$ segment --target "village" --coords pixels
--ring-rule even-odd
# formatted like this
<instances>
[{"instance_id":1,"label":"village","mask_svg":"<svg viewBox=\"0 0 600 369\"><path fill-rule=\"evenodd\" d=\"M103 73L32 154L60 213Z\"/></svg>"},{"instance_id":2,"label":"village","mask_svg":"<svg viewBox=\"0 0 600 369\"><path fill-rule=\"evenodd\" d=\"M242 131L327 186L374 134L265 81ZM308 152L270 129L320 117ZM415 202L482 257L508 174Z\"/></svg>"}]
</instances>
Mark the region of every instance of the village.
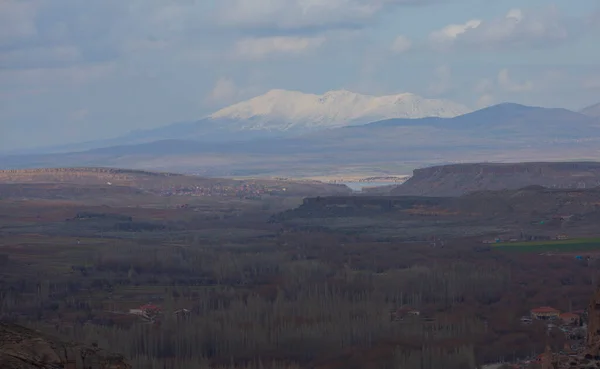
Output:
<instances>
[{"instance_id":1,"label":"village","mask_svg":"<svg viewBox=\"0 0 600 369\"><path fill-rule=\"evenodd\" d=\"M192 186L194 187L182 187L174 186L157 191L159 195L164 197L175 196L213 197L236 197L242 199L249 199L260 200L263 196L284 193L288 190L284 187L274 190L266 186L253 183L246 183L236 186L216 185L208 187Z\"/></svg>"},{"instance_id":2,"label":"village","mask_svg":"<svg viewBox=\"0 0 600 369\"><path fill-rule=\"evenodd\" d=\"M554 330L562 331L566 340L563 348L553 351L548 345L545 352L524 358L484 365L483 369L524 369L529 368L558 369L572 367L584 368L589 366L575 366L582 364L595 364L597 358L598 350L594 343L598 340L597 333L588 334L590 319L592 325L597 325L600 321L599 311L595 309L596 305L592 303L593 309L589 309L564 312L549 306L544 306L531 309L529 315L521 317L520 322L524 325L530 325L541 321L546 327L549 336Z\"/></svg>"},{"instance_id":3,"label":"village","mask_svg":"<svg viewBox=\"0 0 600 369\"><path fill-rule=\"evenodd\" d=\"M511 361L505 361L484 365L483 369L522 369L543 366L548 355L552 355L555 359L559 357L566 358L577 358L583 355L587 347L588 313L587 309L564 312L549 306L544 306L531 309L529 314L520 318L520 323L525 326L541 323L545 325L549 336L555 330L561 331L566 339L564 347L556 353L546 352L537 354L533 354L529 357L521 358ZM432 322L434 320L421 314L420 310L408 306L404 306L390 312L390 320L396 322L409 322L418 319L424 322ZM546 368L559 369L555 365Z\"/></svg>"}]
</instances>

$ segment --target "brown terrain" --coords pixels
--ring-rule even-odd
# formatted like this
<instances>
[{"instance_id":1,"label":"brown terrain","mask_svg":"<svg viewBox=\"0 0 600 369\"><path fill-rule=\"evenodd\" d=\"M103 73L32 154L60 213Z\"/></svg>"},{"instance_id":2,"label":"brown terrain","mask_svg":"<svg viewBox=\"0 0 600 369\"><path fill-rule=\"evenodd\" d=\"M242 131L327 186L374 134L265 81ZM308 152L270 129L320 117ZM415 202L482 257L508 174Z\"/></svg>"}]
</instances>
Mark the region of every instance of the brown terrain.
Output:
<instances>
[{"instance_id":1,"label":"brown terrain","mask_svg":"<svg viewBox=\"0 0 600 369\"><path fill-rule=\"evenodd\" d=\"M471 236L505 236L509 238L522 238L528 236L539 238L551 237L564 233L574 236L594 236L600 216L600 189L550 189L537 186L531 186L516 190L492 191L480 191L457 197L375 196L336 196L305 199L301 206L274 216L271 221L297 227L339 230L400 240L427 240L433 236L446 237Z\"/></svg>"},{"instance_id":2,"label":"brown terrain","mask_svg":"<svg viewBox=\"0 0 600 369\"><path fill-rule=\"evenodd\" d=\"M130 369L131 367L121 355L106 352L95 345L88 347L70 342L64 342L56 337L52 337L44 333L13 324L0 323L0 369L74 369L78 368L95 369Z\"/></svg>"},{"instance_id":3,"label":"brown terrain","mask_svg":"<svg viewBox=\"0 0 600 369\"><path fill-rule=\"evenodd\" d=\"M40 359L21 349L33 335L54 364L32 368L68 367L62 346L73 348L75 369L84 369L80 350L106 358L105 350L125 356L131 368L310 369L470 369L499 362L524 363L539 369L546 362L534 360L549 347L552 365L565 362L565 344L575 348L570 360L582 368L595 360L591 349L597 317L589 299L599 281L597 231L600 191L593 189L547 189L536 186L504 191L482 191L458 197L346 196L344 186L269 180L230 181L104 169L77 169L56 171L4 172L0 187L0 281L1 358L23 366L13 354L6 356L5 342L18 331L20 345L13 349L30 364ZM589 325L586 336L568 322L553 328L544 321L522 322L532 309L543 305L571 313ZM529 247L486 245L481 242L490 239L548 240L565 233L571 242L586 238L585 247L552 248L552 253L538 251L534 242Z\"/></svg>"},{"instance_id":4,"label":"brown terrain","mask_svg":"<svg viewBox=\"0 0 600 369\"><path fill-rule=\"evenodd\" d=\"M192 194L197 194L217 192L221 193L230 192L245 185L251 187L248 191L255 190L264 193L276 192L280 195L307 196L315 193L330 194L348 194L352 191L344 185L307 180L257 179L236 180L232 179L210 178L170 173L163 173L135 170L108 168L58 168L42 169L0 170L0 184L18 184L20 188L24 184L77 184L85 191L83 187L96 186L121 186L144 191L166 194L179 191L186 191Z\"/></svg>"},{"instance_id":5,"label":"brown terrain","mask_svg":"<svg viewBox=\"0 0 600 369\"><path fill-rule=\"evenodd\" d=\"M460 164L437 166L414 170L412 177L403 184L391 190L390 194L398 196L459 196L473 191L490 190L516 189L532 185L538 185L550 188L561 189L591 188L600 186L600 163L592 162L574 162L548 163L541 162L537 163L492 163Z\"/></svg>"}]
</instances>

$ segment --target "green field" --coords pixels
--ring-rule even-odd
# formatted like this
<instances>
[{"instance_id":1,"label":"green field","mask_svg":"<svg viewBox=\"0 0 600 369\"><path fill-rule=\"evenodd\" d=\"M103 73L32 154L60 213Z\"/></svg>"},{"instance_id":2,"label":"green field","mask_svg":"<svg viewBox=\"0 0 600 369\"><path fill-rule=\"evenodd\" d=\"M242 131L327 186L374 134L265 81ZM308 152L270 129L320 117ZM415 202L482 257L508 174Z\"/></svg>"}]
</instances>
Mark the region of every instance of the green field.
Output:
<instances>
[{"instance_id":1,"label":"green field","mask_svg":"<svg viewBox=\"0 0 600 369\"><path fill-rule=\"evenodd\" d=\"M579 239L560 240L550 241L539 241L510 243L502 243L492 246L496 250L500 250L524 252L566 252L589 251L593 251L600 250L600 238L581 238Z\"/></svg>"}]
</instances>

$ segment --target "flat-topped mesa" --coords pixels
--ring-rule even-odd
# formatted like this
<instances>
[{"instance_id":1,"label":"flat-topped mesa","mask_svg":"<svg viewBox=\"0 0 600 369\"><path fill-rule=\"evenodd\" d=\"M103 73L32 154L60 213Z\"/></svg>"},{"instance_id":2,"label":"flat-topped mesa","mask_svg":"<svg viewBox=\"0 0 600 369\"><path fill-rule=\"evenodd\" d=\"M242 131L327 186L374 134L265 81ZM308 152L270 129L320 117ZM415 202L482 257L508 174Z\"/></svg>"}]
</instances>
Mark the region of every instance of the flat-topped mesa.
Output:
<instances>
[{"instance_id":1,"label":"flat-topped mesa","mask_svg":"<svg viewBox=\"0 0 600 369\"><path fill-rule=\"evenodd\" d=\"M0 176L6 174L20 174L24 175L29 174L40 174L63 173L95 173L118 174L134 174L152 176L172 177L175 176L184 176L182 174L163 172L154 172L139 170L114 168L100 167L74 167L70 168L45 168L23 169L0 170Z\"/></svg>"},{"instance_id":2,"label":"flat-topped mesa","mask_svg":"<svg viewBox=\"0 0 600 369\"><path fill-rule=\"evenodd\" d=\"M600 163L596 162L525 162L521 163L467 163L443 165L424 168L419 169L415 169L413 177L419 175L437 175L445 173L461 173L465 174L470 173L483 174L487 173L502 174L528 173L551 174L560 174L561 172L582 171L592 171L596 173L600 173Z\"/></svg>"},{"instance_id":3,"label":"flat-topped mesa","mask_svg":"<svg viewBox=\"0 0 600 369\"><path fill-rule=\"evenodd\" d=\"M516 189L534 185L560 189L591 188L600 186L600 163L596 162L529 162L527 163L477 163L436 166L414 170L413 175L408 181L392 190L391 195L444 196L458 196L475 191Z\"/></svg>"}]
</instances>

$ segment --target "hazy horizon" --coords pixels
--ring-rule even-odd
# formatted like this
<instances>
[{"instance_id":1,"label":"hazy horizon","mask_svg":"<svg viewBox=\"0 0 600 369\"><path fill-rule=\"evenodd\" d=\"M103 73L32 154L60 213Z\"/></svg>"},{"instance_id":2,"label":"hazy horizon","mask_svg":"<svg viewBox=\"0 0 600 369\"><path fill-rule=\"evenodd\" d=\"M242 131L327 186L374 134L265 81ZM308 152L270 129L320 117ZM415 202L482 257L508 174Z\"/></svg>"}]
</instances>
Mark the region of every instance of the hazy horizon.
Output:
<instances>
[{"instance_id":1,"label":"hazy horizon","mask_svg":"<svg viewBox=\"0 0 600 369\"><path fill-rule=\"evenodd\" d=\"M502 102L577 110L600 101L600 51L594 46L600 27L600 6L593 0L566 3L531 0L526 5L514 0L499 2L483 0L383 0L377 2L362 0L317 1L295 0L268 1L232 0L200 2L178 1L163 3L136 0L131 2L91 0L84 7L74 0L38 1L6 0L0 6L0 96L1 145L4 150L53 145L116 137L133 130L154 128L176 122L197 120L223 107L279 88L317 94L342 89L375 96L408 92L428 98L447 99L474 109Z\"/></svg>"}]
</instances>

